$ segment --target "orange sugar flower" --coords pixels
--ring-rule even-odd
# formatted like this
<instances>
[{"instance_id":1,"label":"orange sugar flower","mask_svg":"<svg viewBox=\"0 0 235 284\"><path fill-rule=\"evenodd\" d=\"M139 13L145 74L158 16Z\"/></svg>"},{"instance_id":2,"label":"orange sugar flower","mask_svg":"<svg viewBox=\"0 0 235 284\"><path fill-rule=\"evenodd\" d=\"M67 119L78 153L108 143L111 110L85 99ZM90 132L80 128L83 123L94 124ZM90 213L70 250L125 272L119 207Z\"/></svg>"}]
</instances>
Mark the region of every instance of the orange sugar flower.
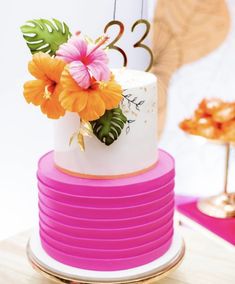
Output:
<instances>
[{"instance_id":1,"label":"orange sugar flower","mask_svg":"<svg viewBox=\"0 0 235 284\"><path fill-rule=\"evenodd\" d=\"M68 69L66 67L62 74L61 81L63 87L63 91L60 95L60 101L65 110L78 113L81 119L88 121L92 121L96 120L102 116L105 112L105 110L110 110L117 107L123 98L122 93L122 88L114 79L112 75L110 81L106 82L101 82L93 80L91 86L87 89L82 89L73 78L70 74Z\"/></svg>"},{"instance_id":2,"label":"orange sugar flower","mask_svg":"<svg viewBox=\"0 0 235 284\"><path fill-rule=\"evenodd\" d=\"M40 52L33 55L32 61L30 61L28 66L29 72L37 79L29 81L24 84L24 96L27 102L35 105L40 107L42 112L48 116L48 118L57 119L65 114L65 110L61 105L59 101L59 95L62 90L60 82L61 75L65 67L66 63L62 60L50 57L50 55Z\"/></svg>"}]
</instances>

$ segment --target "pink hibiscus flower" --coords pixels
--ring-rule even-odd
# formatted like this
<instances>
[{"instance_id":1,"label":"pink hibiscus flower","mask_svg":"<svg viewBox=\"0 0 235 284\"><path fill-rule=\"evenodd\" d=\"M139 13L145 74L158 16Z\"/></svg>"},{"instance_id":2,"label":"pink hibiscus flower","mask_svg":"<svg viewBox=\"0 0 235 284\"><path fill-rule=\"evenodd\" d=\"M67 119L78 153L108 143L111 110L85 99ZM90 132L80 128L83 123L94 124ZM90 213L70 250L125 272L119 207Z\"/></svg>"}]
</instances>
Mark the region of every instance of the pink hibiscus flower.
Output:
<instances>
[{"instance_id":1,"label":"pink hibiscus flower","mask_svg":"<svg viewBox=\"0 0 235 284\"><path fill-rule=\"evenodd\" d=\"M86 89L90 87L93 77L98 81L109 81L111 73L108 67L108 57L105 51L100 48L107 40L109 38L104 36L96 46L90 45L87 42L76 35L71 38L68 42L60 46L59 50L57 52L57 58L63 59L65 62L69 63L69 71L71 75L81 88Z\"/></svg>"}]
</instances>

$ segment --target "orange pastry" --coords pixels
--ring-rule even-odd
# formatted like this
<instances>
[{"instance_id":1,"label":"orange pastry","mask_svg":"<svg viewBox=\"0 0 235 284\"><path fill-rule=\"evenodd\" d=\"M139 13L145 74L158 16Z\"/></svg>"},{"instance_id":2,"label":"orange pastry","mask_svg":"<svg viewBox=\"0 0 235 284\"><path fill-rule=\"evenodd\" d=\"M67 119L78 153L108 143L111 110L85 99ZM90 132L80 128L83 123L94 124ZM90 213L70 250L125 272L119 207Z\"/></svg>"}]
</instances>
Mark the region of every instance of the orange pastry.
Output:
<instances>
[{"instance_id":1,"label":"orange pastry","mask_svg":"<svg viewBox=\"0 0 235 284\"><path fill-rule=\"evenodd\" d=\"M234 119L235 119L235 103L223 103L218 110L214 112L212 116L214 121L222 123L230 121Z\"/></svg>"},{"instance_id":2,"label":"orange pastry","mask_svg":"<svg viewBox=\"0 0 235 284\"><path fill-rule=\"evenodd\" d=\"M184 131L188 133L194 134L196 130L196 125L197 127L196 121L194 121L191 119L186 119L180 123L180 128Z\"/></svg>"},{"instance_id":3,"label":"orange pastry","mask_svg":"<svg viewBox=\"0 0 235 284\"><path fill-rule=\"evenodd\" d=\"M218 124L213 121L212 118L202 118L198 120L196 131L196 135L197 135L210 139L218 139L221 133L221 131L218 126Z\"/></svg>"},{"instance_id":4,"label":"orange pastry","mask_svg":"<svg viewBox=\"0 0 235 284\"><path fill-rule=\"evenodd\" d=\"M233 121L229 121L223 124L222 123L222 128L223 134L221 138L222 140L227 142L231 142L235 143L235 120L231 120Z\"/></svg>"},{"instance_id":5,"label":"orange pastry","mask_svg":"<svg viewBox=\"0 0 235 284\"><path fill-rule=\"evenodd\" d=\"M223 103L224 102L220 99L214 98L210 99L203 99L201 103L200 102L199 107L198 109L202 111L205 115L213 115L213 113L219 109Z\"/></svg>"}]
</instances>

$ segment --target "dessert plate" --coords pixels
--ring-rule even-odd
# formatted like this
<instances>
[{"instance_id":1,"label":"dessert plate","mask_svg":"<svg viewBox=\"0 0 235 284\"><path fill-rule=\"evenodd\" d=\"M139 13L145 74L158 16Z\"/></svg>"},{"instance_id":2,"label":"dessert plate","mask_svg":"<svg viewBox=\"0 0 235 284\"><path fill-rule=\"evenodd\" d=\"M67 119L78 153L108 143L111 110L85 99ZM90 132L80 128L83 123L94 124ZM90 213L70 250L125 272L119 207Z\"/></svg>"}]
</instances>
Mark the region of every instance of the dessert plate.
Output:
<instances>
[{"instance_id":1,"label":"dessert plate","mask_svg":"<svg viewBox=\"0 0 235 284\"><path fill-rule=\"evenodd\" d=\"M130 269L113 271L98 271L81 269L62 264L49 256L42 247L39 235L36 230L28 243L27 249L27 253L29 260L34 268L48 278L55 281L55 280L59 283L80 283L95 284L113 283L118 284L142 282L153 279L153 282L147 282L150 283L154 283L158 280L164 277L179 265L183 258L185 253L185 247L183 239L177 231L175 232L172 244L166 253L159 258L145 265Z\"/></svg>"}]
</instances>

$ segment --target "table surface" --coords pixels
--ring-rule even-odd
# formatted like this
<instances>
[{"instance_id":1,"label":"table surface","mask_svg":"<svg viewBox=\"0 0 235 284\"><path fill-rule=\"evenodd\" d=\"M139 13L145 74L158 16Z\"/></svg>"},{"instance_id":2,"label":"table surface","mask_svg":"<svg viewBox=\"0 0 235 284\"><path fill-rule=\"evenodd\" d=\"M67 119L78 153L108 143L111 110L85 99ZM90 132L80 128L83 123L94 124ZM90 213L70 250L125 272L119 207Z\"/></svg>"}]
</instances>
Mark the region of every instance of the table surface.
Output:
<instances>
[{"instance_id":1,"label":"table surface","mask_svg":"<svg viewBox=\"0 0 235 284\"><path fill-rule=\"evenodd\" d=\"M175 283L180 284L186 283L201 284L231 284L235 283L235 249L227 248L188 228L184 227L180 227L179 229L185 240L186 246L186 255L184 260L178 269L173 272L166 278L157 282L160 284L171 284ZM23 233L15 236L7 240L0 242L0 284L49 284L55 283L46 279L32 269L28 261L25 253L26 245L31 233L30 231Z\"/></svg>"}]
</instances>

